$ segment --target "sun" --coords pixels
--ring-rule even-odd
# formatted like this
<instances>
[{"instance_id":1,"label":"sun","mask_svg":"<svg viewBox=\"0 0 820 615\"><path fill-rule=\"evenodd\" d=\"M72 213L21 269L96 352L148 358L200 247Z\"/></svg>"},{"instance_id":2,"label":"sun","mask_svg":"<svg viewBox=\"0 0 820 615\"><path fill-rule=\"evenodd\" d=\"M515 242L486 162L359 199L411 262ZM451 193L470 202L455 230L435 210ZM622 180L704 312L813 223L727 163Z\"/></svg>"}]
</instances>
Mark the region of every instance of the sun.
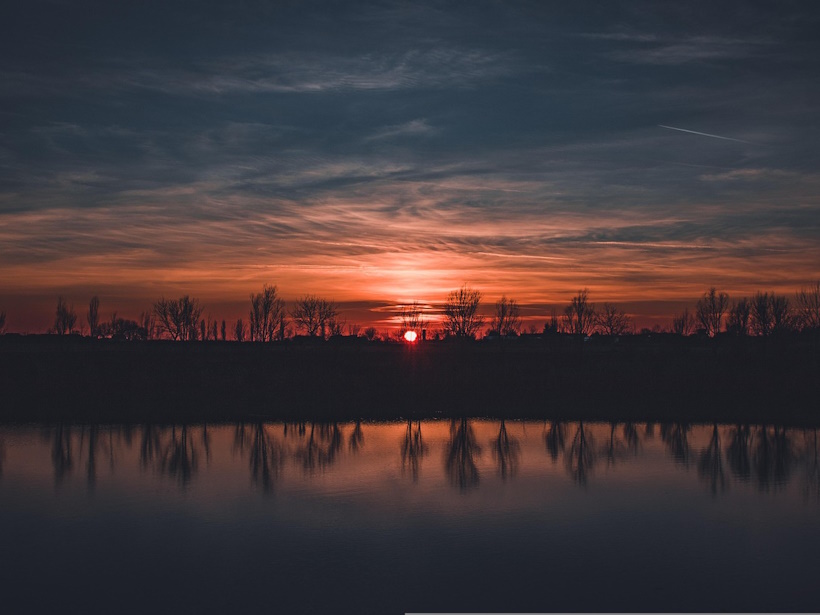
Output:
<instances>
[{"instance_id":1,"label":"sun","mask_svg":"<svg viewBox=\"0 0 820 615\"><path fill-rule=\"evenodd\" d=\"M417 339L417 335L415 331L409 330L404 335L404 339L409 343L414 343Z\"/></svg>"}]
</instances>

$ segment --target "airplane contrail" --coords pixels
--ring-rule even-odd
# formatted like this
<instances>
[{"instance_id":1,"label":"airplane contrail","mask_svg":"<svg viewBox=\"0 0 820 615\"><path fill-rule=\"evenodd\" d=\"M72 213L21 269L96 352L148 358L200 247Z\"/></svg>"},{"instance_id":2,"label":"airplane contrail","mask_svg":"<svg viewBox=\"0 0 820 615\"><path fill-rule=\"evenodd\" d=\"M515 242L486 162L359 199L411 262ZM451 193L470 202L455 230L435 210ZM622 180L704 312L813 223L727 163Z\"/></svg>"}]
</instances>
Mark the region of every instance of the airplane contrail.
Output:
<instances>
[{"instance_id":1,"label":"airplane contrail","mask_svg":"<svg viewBox=\"0 0 820 615\"><path fill-rule=\"evenodd\" d=\"M658 125L659 127L667 129L672 130L704 136L725 140L749 144L751 144L751 142L734 138L717 135L701 132L686 129L664 125Z\"/></svg>"}]
</instances>

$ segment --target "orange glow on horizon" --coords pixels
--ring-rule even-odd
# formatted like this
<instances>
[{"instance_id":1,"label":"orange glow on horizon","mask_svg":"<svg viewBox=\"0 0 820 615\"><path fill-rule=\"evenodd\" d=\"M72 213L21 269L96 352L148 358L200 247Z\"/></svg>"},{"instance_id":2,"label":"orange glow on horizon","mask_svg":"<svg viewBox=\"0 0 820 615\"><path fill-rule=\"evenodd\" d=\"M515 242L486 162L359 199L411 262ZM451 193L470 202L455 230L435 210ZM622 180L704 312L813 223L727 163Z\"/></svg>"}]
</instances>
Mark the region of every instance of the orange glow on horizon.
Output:
<instances>
[{"instance_id":1,"label":"orange glow on horizon","mask_svg":"<svg viewBox=\"0 0 820 615\"><path fill-rule=\"evenodd\" d=\"M489 314L502 294L519 302L526 325L541 328L554 309L559 314L576 291L588 287L591 301L619 303L639 325L668 324L673 314L693 302L711 285L728 292L731 298L751 295L759 290L789 295L819 278L820 246L807 237L783 234L776 229L758 229L738 242L710 236L691 241L596 241L593 230L678 224L683 216L656 212L653 218L630 211L604 212L592 221L587 215L566 212L553 216L525 211L507 219L490 210L481 220L462 210L439 210L423 197L412 205L387 214L381 204L334 198L311 207L308 215L294 204L280 204L292 217L293 233L270 233L282 221L263 213L212 220L185 219L163 207L146 205L84 210L56 209L5 214L0 221L0 311L6 310L8 331L43 331L52 324L56 295L63 295L76 309L81 323L91 295L99 295L103 318L114 312L133 319L160 297L188 295L199 298L209 316L230 321L247 317L249 296L274 283L286 302L310 293L339 302L346 322L396 331L400 306L416 300L430 307L424 311L429 324L438 323L447 293L466 283L482 293L482 313ZM695 207L689 214L693 220L709 212Z\"/></svg>"}]
</instances>

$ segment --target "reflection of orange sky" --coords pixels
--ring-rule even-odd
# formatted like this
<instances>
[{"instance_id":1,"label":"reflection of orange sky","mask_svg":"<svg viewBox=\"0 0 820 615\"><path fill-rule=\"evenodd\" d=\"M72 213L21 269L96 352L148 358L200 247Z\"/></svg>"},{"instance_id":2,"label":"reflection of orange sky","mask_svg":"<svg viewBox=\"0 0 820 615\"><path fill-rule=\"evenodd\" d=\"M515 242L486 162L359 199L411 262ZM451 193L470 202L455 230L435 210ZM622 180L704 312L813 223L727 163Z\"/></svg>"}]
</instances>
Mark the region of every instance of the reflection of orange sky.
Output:
<instances>
[{"instance_id":1,"label":"reflection of orange sky","mask_svg":"<svg viewBox=\"0 0 820 615\"><path fill-rule=\"evenodd\" d=\"M91 295L99 294L104 317L116 310L121 316L134 317L161 296L198 296L212 318L232 320L246 315L249 295L267 284L276 284L287 301L311 292L342 303L347 321L384 328L394 326L396 310L387 307L415 300L439 306L448 292L466 283L483 292L486 312L503 293L519 301L528 323L542 325L553 307L559 310L577 290L587 287L594 302L618 302L642 324L667 323L674 311L692 303L712 284L734 296L749 295L760 289L790 294L819 277L820 247L808 237L801 238L777 229L758 229L732 241L712 237L683 241L595 241L595 229L660 228L680 222L682 216L640 215L626 211L546 216L537 211L506 218L499 213L441 210L423 200L393 212L348 201L329 201L304 209L290 203L280 206L280 216L226 209L217 219L188 219L151 206L81 211L60 209L4 215L0 220L0 308L7 310L9 330L44 330L50 323L57 294L65 295L81 314ZM693 219L706 214L692 211Z\"/></svg>"},{"instance_id":2,"label":"reflection of orange sky","mask_svg":"<svg viewBox=\"0 0 820 615\"><path fill-rule=\"evenodd\" d=\"M543 439L551 424L541 421L507 421L506 432L518 451L516 471L506 488L493 449L499 434L499 421L469 420L473 440L472 459L480 476L480 486L466 495L448 483L445 465L451 433L451 421L421 421L421 435L426 448L420 457L415 481L409 468L402 465L402 447L408 423L362 423L359 449L350 448L353 423L338 423L340 445L332 463L306 468L300 455L313 428L316 444L327 448L328 439L319 435L320 425L307 423L302 434L295 425L265 424L265 434L281 457L272 487L280 498L301 498L305 493L323 497L359 498L368 504L362 515L377 511L426 510L445 517L546 506L560 517L578 514L555 509L555 498L586 497L567 474L566 459L579 428L579 422L563 423L564 449L557 459L552 459ZM704 492L695 473L677 465L656 424L650 435L645 424L635 424L637 444L631 449L624 438L624 424L584 423L585 436L595 458L590 474L590 488L618 491L643 485L648 493L659 493L674 485L696 495ZM51 516L73 515L86 504L83 498L65 498L60 495L85 488L88 478L89 426L62 426L70 437L72 460L61 489L55 489L54 428L0 427L0 441L4 446L3 480L5 485L24 484L47 503ZM248 492L254 489L249 461L251 442L256 425L247 423L244 449L238 445L235 425L187 426L187 437L197 456L197 466L187 487L178 489L183 500L192 504L191 515L220 518L228 508L238 511L237 502L249 505ZM134 493L173 494L172 487L178 480L153 468L171 437L171 426L160 427L160 447L146 467L140 458L142 426L100 426L96 443L96 489L101 495L125 494L129 507L135 505ZM708 447L713 428L707 424L683 427L692 460ZM297 508L293 515L308 515L294 521L309 522L330 507ZM788 432L797 448L814 443L795 429ZM719 427L722 450L729 445L732 426ZM754 484L746 482L745 488L754 489ZM732 488L744 489L742 481ZM209 449L205 456L205 433Z\"/></svg>"}]
</instances>

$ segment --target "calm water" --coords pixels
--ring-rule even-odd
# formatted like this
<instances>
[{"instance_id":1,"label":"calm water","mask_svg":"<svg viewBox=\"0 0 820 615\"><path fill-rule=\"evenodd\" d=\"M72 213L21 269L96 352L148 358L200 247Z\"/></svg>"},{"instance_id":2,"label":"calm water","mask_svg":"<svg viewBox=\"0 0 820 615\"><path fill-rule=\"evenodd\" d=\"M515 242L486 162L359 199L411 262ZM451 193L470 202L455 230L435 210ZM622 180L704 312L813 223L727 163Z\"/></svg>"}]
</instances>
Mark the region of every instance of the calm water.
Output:
<instances>
[{"instance_id":1,"label":"calm water","mask_svg":"<svg viewBox=\"0 0 820 615\"><path fill-rule=\"evenodd\" d=\"M820 610L820 480L817 431L755 426L716 426L464 421L374 424L269 424L172 426L57 426L0 427L0 531L2 600L16 611L134 612L402 613L406 611L747 611Z\"/></svg>"}]
</instances>

